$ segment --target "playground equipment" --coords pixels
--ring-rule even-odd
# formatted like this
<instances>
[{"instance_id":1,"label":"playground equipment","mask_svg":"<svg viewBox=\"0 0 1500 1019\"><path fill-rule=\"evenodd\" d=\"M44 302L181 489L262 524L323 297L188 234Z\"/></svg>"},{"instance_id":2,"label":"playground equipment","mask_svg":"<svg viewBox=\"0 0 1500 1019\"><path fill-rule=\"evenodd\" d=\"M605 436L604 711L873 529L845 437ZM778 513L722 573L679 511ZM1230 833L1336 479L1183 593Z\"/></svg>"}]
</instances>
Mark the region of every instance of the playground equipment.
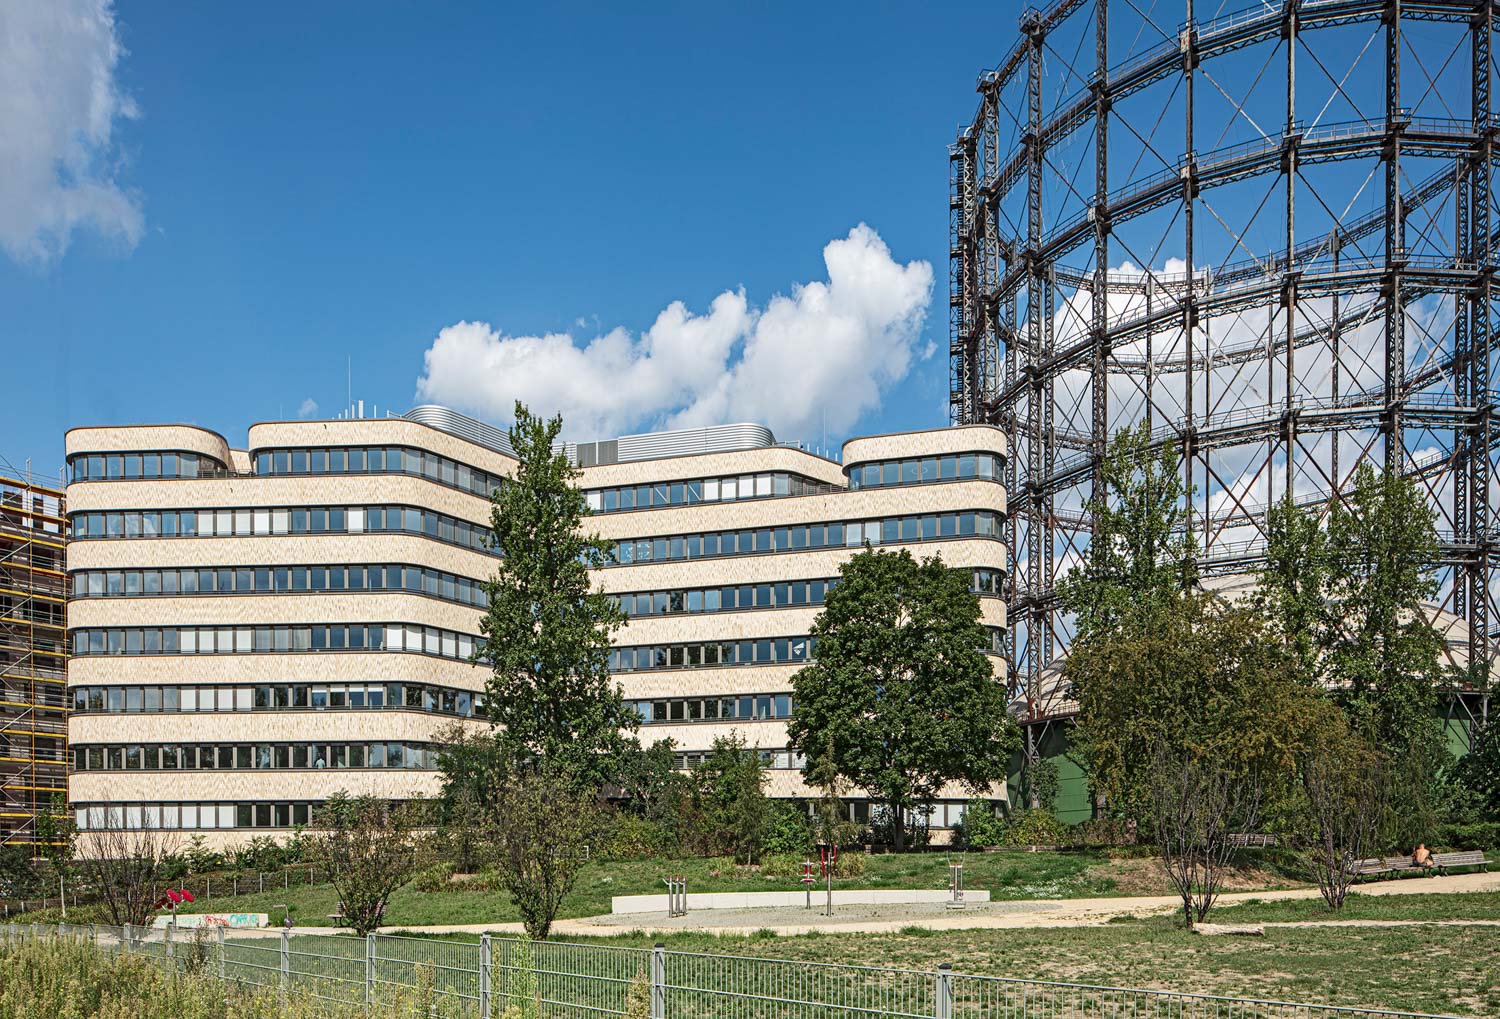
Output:
<instances>
[{"instance_id":1,"label":"playground equipment","mask_svg":"<svg viewBox=\"0 0 1500 1019\"><path fill-rule=\"evenodd\" d=\"M962 859L954 863L950 855L948 867L950 872L949 890L952 896L945 904L945 908L961 910L965 908L964 865Z\"/></svg>"},{"instance_id":2,"label":"playground equipment","mask_svg":"<svg viewBox=\"0 0 1500 1019\"><path fill-rule=\"evenodd\" d=\"M688 911L687 904L686 877L681 875L671 875L662 880L667 887L668 905L668 916L672 918L686 916Z\"/></svg>"}]
</instances>

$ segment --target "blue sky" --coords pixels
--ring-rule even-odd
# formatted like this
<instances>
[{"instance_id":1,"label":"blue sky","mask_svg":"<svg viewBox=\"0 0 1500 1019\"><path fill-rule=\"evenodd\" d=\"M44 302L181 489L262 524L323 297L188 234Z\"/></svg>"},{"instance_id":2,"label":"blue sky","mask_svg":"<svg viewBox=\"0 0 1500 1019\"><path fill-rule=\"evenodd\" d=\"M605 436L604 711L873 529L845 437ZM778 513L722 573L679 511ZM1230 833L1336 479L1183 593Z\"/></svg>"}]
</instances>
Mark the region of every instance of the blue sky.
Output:
<instances>
[{"instance_id":1,"label":"blue sky","mask_svg":"<svg viewBox=\"0 0 1500 1019\"><path fill-rule=\"evenodd\" d=\"M298 415L309 400L328 416L344 405L346 358L352 357L354 397L402 411L425 396L458 393L480 410L519 394L564 405L600 428L694 422L764 408L813 443L857 433L946 423L946 145L974 108L973 80L1013 39L1015 11L1007 3L945 8L858 4L656 5L174 4L121 1L101 19L105 38L51 37L22 4L0 10L12 44L37 47L6 75L113 77L112 102L78 99L77 82L41 82L42 107L0 136L30 159L52 159L65 186L98 181L110 202L39 226L26 219L28 181L12 181L0 268L0 327L9 384L0 455L55 470L66 427L104 422L193 421L241 442L250 421ZM871 344L895 344L907 353L843 385L833 376L799 393L830 320L852 359L883 357ZM566 332L578 348L623 328L582 360L606 368L582 382L548 343L509 341ZM846 254L845 279L797 297L799 285L830 280L824 247ZM453 363L428 372L423 356L443 334ZM720 354L683 368L682 353L706 344ZM642 338L667 308L651 355ZM822 403L816 414L785 405L803 398ZM536 381L524 382L531 355L542 358ZM756 365L735 373L757 342ZM931 266L928 300L919 261ZM109 32L123 49L109 62Z\"/></svg>"}]
</instances>

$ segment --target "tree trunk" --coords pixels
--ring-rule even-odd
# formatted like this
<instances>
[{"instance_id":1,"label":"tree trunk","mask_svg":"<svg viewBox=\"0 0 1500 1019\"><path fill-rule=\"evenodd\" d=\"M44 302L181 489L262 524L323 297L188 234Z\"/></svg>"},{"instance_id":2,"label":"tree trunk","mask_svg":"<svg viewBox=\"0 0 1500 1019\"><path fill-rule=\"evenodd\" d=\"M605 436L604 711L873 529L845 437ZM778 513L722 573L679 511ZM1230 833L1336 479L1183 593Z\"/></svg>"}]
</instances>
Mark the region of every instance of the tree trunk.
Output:
<instances>
[{"instance_id":1,"label":"tree trunk","mask_svg":"<svg viewBox=\"0 0 1500 1019\"><path fill-rule=\"evenodd\" d=\"M903 852L905 847L905 812L903 806L898 803L892 803L892 817L893 821L892 842L893 851L897 853Z\"/></svg>"}]
</instances>

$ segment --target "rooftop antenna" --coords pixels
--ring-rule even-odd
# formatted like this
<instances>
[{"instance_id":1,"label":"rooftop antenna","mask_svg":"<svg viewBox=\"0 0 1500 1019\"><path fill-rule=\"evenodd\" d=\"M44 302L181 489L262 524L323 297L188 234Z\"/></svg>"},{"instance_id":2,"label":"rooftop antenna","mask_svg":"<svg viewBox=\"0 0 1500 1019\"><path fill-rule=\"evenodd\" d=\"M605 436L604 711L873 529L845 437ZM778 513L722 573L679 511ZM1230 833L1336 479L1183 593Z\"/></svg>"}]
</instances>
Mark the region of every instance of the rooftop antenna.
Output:
<instances>
[{"instance_id":1,"label":"rooftop antenna","mask_svg":"<svg viewBox=\"0 0 1500 1019\"><path fill-rule=\"evenodd\" d=\"M352 355L346 355L346 408L349 408L351 418L353 401L352 396Z\"/></svg>"}]
</instances>

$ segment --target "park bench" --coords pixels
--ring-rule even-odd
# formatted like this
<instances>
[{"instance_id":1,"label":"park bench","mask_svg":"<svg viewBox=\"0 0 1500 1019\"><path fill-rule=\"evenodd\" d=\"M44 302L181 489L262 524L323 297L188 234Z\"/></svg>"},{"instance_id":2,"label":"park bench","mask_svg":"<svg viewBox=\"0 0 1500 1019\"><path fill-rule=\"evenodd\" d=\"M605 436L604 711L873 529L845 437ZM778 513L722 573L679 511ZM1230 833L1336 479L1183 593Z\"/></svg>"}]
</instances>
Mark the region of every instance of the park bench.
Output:
<instances>
[{"instance_id":1,"label":"park bench","mask_svg":"<svg viewBox=\"0 0 1500 1019\"><path fill-rule=\"evenodd\" d=\"M1442 853L1434 854L1432 858L1435 869L1446 874L1451 868L1460 867L1478 867L1483 872L1487 872L1488 862L1483 851L1464 851L1462 852Z\"/></svg>"},{"instance_id":2,"label":"park bench","mask_svg":"<svg viewBox=\"0 0 1500 1019\"><path fill-rule=\"evenodd\" d=\"M1350 871L1356 879L1363 877L1388 873L1391 869L1385 860L1377 858L1369 858L1356 861Z\"/></svg>"},{"instance_id":3,"label":"park bench","mask_svg":"<svg viewBox=\"0 0 1500 1019\"><path fill-rule=\"evenodd\" d=\"M1228 844L1233 848L1271 847L1276 845L1277 839L1275 835L1259 833L1231 833L1228 837Z\"/></svg>"},{"instance_id":4,"label":"park bench","mask_svg":"<svg viewBox=\"0 0 1500 1019\"><path fill-rule=\"evenodd\" d=\"M1432 868L1419 866L1408 856L1401 857L1386 857L1383 861L1387 869L1394 876L1401 876L1413 874L1425 876L1435 873Z\"/></svg>"}]
</instances>

